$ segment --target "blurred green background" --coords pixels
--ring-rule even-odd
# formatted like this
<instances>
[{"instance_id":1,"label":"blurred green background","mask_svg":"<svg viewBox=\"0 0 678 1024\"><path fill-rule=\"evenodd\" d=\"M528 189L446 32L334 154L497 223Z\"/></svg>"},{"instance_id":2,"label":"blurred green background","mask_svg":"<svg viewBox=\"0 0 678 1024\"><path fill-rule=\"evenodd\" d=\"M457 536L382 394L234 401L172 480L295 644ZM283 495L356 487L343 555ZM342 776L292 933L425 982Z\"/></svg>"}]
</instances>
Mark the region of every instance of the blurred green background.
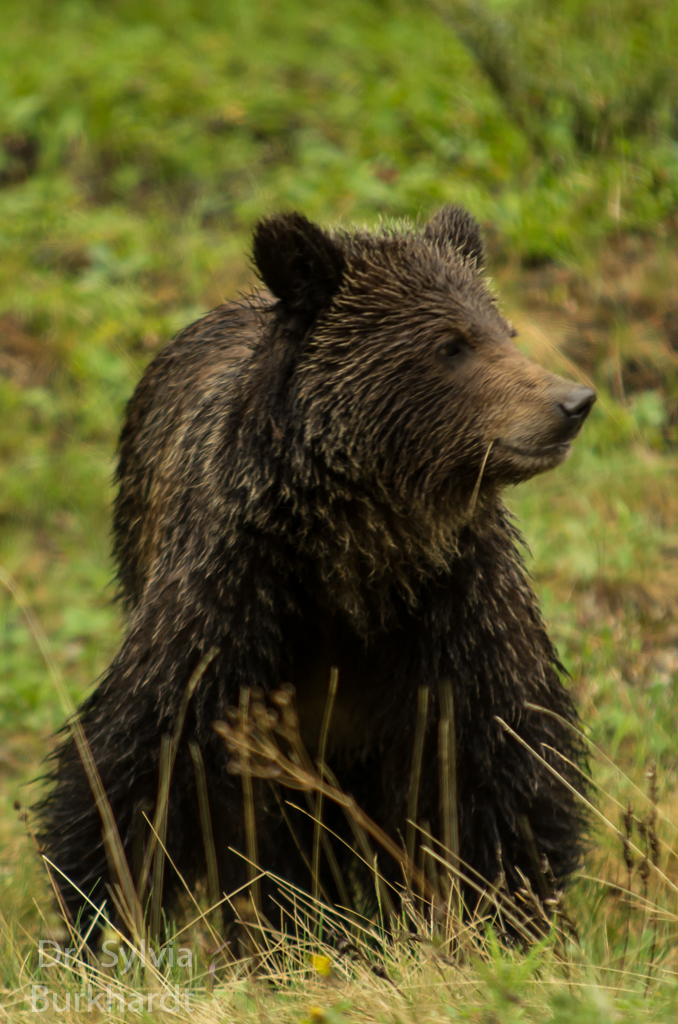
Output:
<instances>
[{"instance_id":1,"label":"blurred green background","mask_svg":"<svg viewBox=\"0 0 678 1024\"><path fill-rule=\"evenodd\" d=\"M675 812L678 717L678 491L675 478L678 406L678 5L670 0L338 0L234 0L230 3L171 0L4 0L0 38L0 561L21 584L45 627L74 698L79 701L115 651L123 623L113 600L109 531L114 446L124 407L146 363L180 327L253 281L247 253L251 228L259 215L294 207L321 221L374 224L387 217L425 218L444 202L463 202L483 223L490 255L490 273L527 351L562 373L595 383L601 398L568 464L509 495L535 556L531 565L553 634L571 673L591 738L640 784L650 757L658 762L663 807ZM29 801L29 783L64 717L34 643L10 594L0 594L0 898L30 919L31 880L13 800ZM616 769L600 761L596 777L613 801L627 799ZM666 869L673 872L673 832L669 833ZM601 838L596 857L613 857Z\"/></svg>"}]
</instances>

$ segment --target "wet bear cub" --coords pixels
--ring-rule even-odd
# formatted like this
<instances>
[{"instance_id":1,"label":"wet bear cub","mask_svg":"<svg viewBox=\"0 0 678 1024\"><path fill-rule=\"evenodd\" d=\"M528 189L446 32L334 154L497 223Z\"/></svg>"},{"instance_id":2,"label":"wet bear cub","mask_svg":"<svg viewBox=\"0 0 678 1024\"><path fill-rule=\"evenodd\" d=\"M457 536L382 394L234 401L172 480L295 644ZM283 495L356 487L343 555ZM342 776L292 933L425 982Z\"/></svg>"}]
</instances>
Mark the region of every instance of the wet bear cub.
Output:
<instances>
[{"instance_id":1,"label":"wet bear cub","mask_svg":"<svg viewBox=\"0 0 678 1024\"><path fill-rule=\"evenodd\" d=\"M182 332L150 363L128 406L120 441L114 521L115 553L128 623L120 651L79 713L131 863L138 807L156 802L161 738L172 731L186 684L206 651L218 649L190 703L172 776L167 833L168 853L189 884L205 872L205 858L189 741L198 742L204 761L221 890L230 892L247 879L244 838L242 780L227 771L228 754L212 726L248 687L269 694L287 682L295 687L302 738L312 758L316 756L331 667L338 667L339 682L327 745L327 761L343 789L399 843L404 837L419 688L430 690L417 814L442 836L438 726L441 685L451 686L454 706L460 857L468 876L492 882L503 871L511 890L535 875L534 845L561 881L578 865L584 824L576 796L551 770L581 789L575 709L520 556L521 539L502 502L501 490L561 464L596 398L592 390L548 373L521 354L483 274L484 252L478 223L460 207L449 206L421 228L327 231L292 212L260 221L254 233L253 258L264 287L245 300L220 306ZM52 789L41 807L42 841L49 858L99 906L111 881L99 815L74 742L67 734L54 756ZM254 781L259 864L308 889L311 877L268 782ZM352 833L336 808L327 807L328 821L349 843L335 843L336 862L347 878L352 871ZM63 883L64 898L75 914L82 903L76 889ZM297 838L310 851L309 822L298 814ZM334 899L338 889L323 860L322 889ZM380 853L381 870L398 881L401 872ZM177 874L168 866L164 886L177 888ZM264 885L264 911L275 889Z\"/></svg>"}]
</instances>

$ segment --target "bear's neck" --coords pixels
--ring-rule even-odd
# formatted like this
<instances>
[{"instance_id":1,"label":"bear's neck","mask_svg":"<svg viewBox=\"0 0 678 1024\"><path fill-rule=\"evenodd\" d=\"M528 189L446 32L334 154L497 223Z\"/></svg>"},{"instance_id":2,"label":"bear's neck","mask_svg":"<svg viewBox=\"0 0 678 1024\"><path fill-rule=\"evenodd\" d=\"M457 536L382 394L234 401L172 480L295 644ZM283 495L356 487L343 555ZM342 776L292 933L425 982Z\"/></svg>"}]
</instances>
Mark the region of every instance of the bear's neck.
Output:
<instances>
[{"instance_id":1,"label":"bear's neck","mask_svg":"<svg viewBox=\"0 0 678 1024\"><path fill-rule=\"evenodd\" d=\"M412 500L394 501L393 496L381 499L367 494L343 493L335 486L325 491L321 489L296 504L293 527L296 544L306 558L321 589L322 602L347 618L358 632L365 634L385 629L403 604L416 610L423 582L453 570L469 526L474 533L481 533L495 520L498 509L498 495L488 493L481 496L472 510L466 502L458 508L448 499L435 504Z\"/></svg>"}]
</instances>

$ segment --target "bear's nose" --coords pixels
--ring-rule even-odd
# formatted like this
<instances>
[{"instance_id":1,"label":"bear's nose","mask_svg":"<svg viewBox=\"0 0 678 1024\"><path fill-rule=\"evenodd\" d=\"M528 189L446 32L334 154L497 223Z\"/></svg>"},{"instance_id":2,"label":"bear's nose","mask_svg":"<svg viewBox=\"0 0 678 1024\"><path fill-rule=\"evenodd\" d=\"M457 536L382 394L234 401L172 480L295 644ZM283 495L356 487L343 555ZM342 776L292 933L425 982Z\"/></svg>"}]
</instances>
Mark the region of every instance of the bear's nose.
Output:
<instances>
[{"instance_id":1,"label":"bear's nose","mask_svg":"<svg viewBox=\"0 0 678 1024\"><path fill-rule=\"evenodd\" d=\"M559 403L560 408L563 413L569 422L574 422L581 423L588 415L596 399L596 393L592 388L582 385L578 385L572 389L565 399Z\"/></svg>"}]
</instances>

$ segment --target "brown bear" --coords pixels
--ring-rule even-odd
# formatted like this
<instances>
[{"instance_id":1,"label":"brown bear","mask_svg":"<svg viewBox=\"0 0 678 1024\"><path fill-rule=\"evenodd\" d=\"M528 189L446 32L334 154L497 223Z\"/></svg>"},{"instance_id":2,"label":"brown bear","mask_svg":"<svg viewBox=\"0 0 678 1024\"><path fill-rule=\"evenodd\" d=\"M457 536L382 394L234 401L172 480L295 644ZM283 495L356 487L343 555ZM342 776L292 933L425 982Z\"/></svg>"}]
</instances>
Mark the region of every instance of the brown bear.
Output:
<instances>
[{"instance_id":1,"label":"brown bear","mask_svg":"<svg viewBox=\"0 0 678 1024\"><path fill-rule=\"evenodd\" d=\"M241 779L227 771L228 754L212 726L249 686L269 694L285 681L296 688L301 734L314 758L332 665L340 671L326 759L343 789L399 843L405 832L418 688L430 687L418 815L441 834L438 750L438 685L450 679L454 697L460 857L466 871L491 883L503 872L511 890L536 877L535 849L562 883L579 863L585 819L575 792L583 788L576 712L524 567L520 537L501 499L501 489L561 464L596 398L593 390L550 374L521 354L484 275L484 250L477 221L459 207L449 206L423 227L325 231L295 212L260 221L254 233L253 257L265 288L240 302L222 305L183 331L150 364L129 403L120 441L114 528L120 587L130 617L121 650L79 713L129 856L134 842L135 807L156 801L161 736L172 731L187 681L208 649L219 648L190 703L172 778L167 833L168 854L189 884L204 872L205 859L189 740L203 750L221 890L232 891L247 878L245 861L230 849L245 851ZM99 815L73 739L67 734L55 754L52 788L40 809L46 855L97 905L106 900L109 872ZM267 782L255 783L259 865L309 889L310 874ZM349 841L334 850L341 869L351 875L351 835L338 812L331 825ZM77 890L63 883L64 898L75 914L83 904ZM298 833L309 850L309 826L299 814ZM323 892L336 896L333 880L323 868ZM165 886L176 889L177 875L167 868ZM508 724L526 745L504 730L498 719Z\"/></svg>"}]
</instances>

